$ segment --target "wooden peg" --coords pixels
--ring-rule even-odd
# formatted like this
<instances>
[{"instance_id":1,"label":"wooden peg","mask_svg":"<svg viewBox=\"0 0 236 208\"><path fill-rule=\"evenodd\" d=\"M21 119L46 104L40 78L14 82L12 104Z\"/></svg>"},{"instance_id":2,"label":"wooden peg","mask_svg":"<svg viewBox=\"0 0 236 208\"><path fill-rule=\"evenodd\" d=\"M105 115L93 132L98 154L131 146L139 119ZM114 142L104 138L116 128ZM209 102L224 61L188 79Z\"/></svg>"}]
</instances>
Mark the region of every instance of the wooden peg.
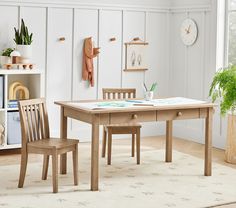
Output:
<instances>
[{"instance_id":1,"label":"wooden peg","mask_svg":"<svg viewBox=\"0 0 236 208\"><path fill-rule=\"evenodd\" d=\"M60 42L64 42L65 41L65 37L60 37L59 40Z\"/></svg>"},{"instance_id":2,"label":"wooden peg","mask_svg":"<svg viewBox=\"0 0 236 208\"><path fill-rule=\"evenodd\" d=\"M112 42L116 41L116 39L117 38L113 37L111 38L110 39L111 43Z\"/></svg>"},{"instance_id":3,"label":"wooden peg","mask_svg":"<svg viewBox=\"0 0 236 208\"><path fill-rule=\"evenodd\" d=\"M141 39L139 37L135 37L134 39L133 37L133 41L139 41Z\"/></svg>"}]
</instances>

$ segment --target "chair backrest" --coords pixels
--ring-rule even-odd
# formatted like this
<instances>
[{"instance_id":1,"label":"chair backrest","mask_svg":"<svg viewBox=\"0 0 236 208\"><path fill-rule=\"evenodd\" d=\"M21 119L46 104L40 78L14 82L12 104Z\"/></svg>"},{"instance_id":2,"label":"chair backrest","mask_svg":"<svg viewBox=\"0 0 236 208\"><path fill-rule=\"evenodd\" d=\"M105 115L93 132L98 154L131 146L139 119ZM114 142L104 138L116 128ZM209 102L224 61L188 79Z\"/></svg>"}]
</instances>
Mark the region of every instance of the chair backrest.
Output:
<instances>
[{"instance_id":1,"label":"chair backrest","mask_svg":"<svg viewBox=\"0 0 236 208\"><path fill-rule=\"evenodd\" d=\"M136 98L136 89L134 88L103 88L103 99L108 100L117 99L121 99Z\"/></svg>"},{"instance_id":2,"label":"chair backrest","mask_svg":"<svg viewBox=\"0 0 236 208\"><path fill-rule=\"evenodd\" d=\"M50 137L49 126L48 116L46 106L45 99L43 98L38 98L40 99L23 100L18 102L20 117L21 128L22 136L22 146L26 145L28 142L32 142L38 140L44 139Z\"/></svg>"}]
</instances>

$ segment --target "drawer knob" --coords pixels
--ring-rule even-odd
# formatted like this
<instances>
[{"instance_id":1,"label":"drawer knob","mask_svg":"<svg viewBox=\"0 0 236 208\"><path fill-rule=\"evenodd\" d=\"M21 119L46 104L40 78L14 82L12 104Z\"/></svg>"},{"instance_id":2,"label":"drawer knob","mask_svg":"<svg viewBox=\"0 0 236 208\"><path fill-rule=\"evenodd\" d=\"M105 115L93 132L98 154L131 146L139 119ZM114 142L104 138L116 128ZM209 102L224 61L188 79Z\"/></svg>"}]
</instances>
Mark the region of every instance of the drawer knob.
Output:
<instances>
[{"instance_id":1,"label":"drawer knob","mask_svg":"<svg viewBox=\"0 0 236 208\"><path fill-rule=\"evenodd\" d=\"M178 116L182 116L182 112L178 112L177 115Z\"/></svg>"},{"instance_id":2,"label":"drawer knob","mask_svg":"<svg viewBox=\"0 0 236 208\"><path fill-rule=\"evenodd\" d=\"M133 114L132 117L133 119L137 119L139 117L135 114Z\"/></svg>"}]
</instances>

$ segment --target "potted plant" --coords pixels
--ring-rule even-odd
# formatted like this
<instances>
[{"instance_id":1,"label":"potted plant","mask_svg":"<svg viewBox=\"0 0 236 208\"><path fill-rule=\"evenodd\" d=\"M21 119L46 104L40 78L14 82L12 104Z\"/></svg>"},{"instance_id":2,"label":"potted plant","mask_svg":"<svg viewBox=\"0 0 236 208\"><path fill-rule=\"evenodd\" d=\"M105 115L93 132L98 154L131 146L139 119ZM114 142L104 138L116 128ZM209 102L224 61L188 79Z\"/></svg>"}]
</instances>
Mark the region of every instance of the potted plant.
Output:
<instances>
[{"instance_id":1,"label":"potted plant","mask_svg":"<svg viewBox=\"0 0 236 208\"><path fill-rule=\"evenodd\" d=\"M15 50L11 48L7 48L3 50L1 54L0 61L1 66L3 66L5 64L10 64L11 63L11 59L10 54Z\"/></svg>"},{"instance_id":2,"label":"potted plant","mask_svg":"<svg viewBox=\"0 0 236 208\"><path fill-rule=\"evenodd\" d=\"M236 164L236 66L232 65L228 67L221 70L216 73L213 79L213 81L210 88L209 94L212 98L213 102L214 102L219 99L220 103L220 107L221 115L226 116L224 115L228 114L228 119L227 140L225 156L226 161L230 163Z\"/></svg>"},{"instance_id":3,"label":"potted plant","mask_svg":"<svg viewBox=\"0 0 236 208\"><path fill-rule=\"evenodd\" d=\"M21 19L21 25L20 30L15 28L14 29L15 33L15 37L14 40L17 45L16 47L17 51L19 51L21 55L22 59L22 63L29 63L29 61L32 55L32 48L31 43L32 45L32 39L33 33L29 33L27 26L25 24L23 19Z\"/></svg>"}]
</instances>

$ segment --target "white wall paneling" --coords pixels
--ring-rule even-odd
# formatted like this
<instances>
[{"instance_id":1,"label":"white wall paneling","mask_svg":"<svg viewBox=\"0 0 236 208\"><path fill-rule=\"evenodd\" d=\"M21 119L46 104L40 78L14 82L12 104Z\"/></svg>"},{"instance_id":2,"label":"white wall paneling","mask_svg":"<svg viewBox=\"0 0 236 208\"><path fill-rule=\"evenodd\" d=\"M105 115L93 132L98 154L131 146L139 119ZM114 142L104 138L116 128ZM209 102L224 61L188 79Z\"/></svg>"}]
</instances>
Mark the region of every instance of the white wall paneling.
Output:
<instances>
[{"instance_id":1,"label":"white wall paneling","mask_svg":"<svg viewBox=\"0 0 236 208\"><path fill-rule=\"evenodd\" d=\"M124 11L123 14L123 44L127 42L129 42L133 40L133 38L138 37L142 40L145 41L146 39L145 35L146 27L146 17L145 12ZM123 47L123 58L122 79L122 87L135 88L136 88L137 92L137 97L143 97L142 83L144 82L144 76L145 72L124 72L123 70L125 67L125 47Z\"/></svg>"},{"instance_id":2,"label":"white wall paneling","mask_svg":"<svg viewBox=\"0 0 236 208\"><path fill-rule=\"evenodd\" d=\"M87 81L82 81L82 65L83 49L84 39L88 37L92 37L94 42L94 47L98 46L98 10L88 9L75 9L74 14L74 42L73 49L74 53L73 64L73 91L72 89L73 96L73 100L97 99L97 87L98 83L97 79L98 65L98 58L94 58L94 67L95 85L94 87L90 87ZM76 121L72 121L72 128L70 134L75 137L79 136L80 140L86 139L90 138L90 126L84 123Z\"/></svg>"},{"instance_id":3,"label":"white wall paneling","mask_svg":"<svg viewBox=\"0 0 236 208\"><path fill-rule=\"evenodd\" d=\"M191 98L203 100L204 98L204 81L205 59L205 49L206 51L205 44L205 12L203 11L201 12L192 12L189 17L195 20L198 24L198 38L196 42L193 46L187 48L187 52L188 54L186 62L187 74L187 80L185 80L187 83L187 88L186 96ZM194 138L202 142L204 141L203 126L203 121L199 120L191 120L193 121L188 121L186 127L192 131L193 133L195 130L197 136L193 136L196 137ZM201 54L200 56L198 55Z\"/></svg>"},{"instance_id":4,"label":"white wall paneling","mask_svg":"<svg viewBox=\"0 0 236 208\"><path fill-rule=\"evenodd\" d=\"M122 41L122 11L115 11L101 10L99 14L99 47L101 47L101 52L99 56L99 65L98 88L98 97L102 99L102 88L121 88L122 60L122 46L123 48ZM111 38L115 38L115 41L110 41Z\"/></svg>"},{"instance_id":5,"label":"white wall paneling","mask_svg":"<svg viewBox=\"0 0 236 208\"><path fill-rule=\"evenodd\" d=\"M46 92L48 108L52 135L58 135L59 133L60 111L59 107L54 104L54 101L59 100L71 100L72 98L71 94L72 72L72 48L73 14L73 9L61 9L49 8L48 11L48 17L47 40L47 79ZM65 41L59 41L60 37L65 37Z\"/></svg>"},{"instance_id":6,"label":"white wall paneling","mask_svg":"<svg viewBox=\"0 0 236 208\"><path fill-rule=\"evenodd\" d=\"M84 39L89 37L93 37L94 47L98 46L98 10L85 10L75 9L74 18L74 44L73 48L74 52L73 65L73 99L81 99L79 100L88 99L96 99L97 97L97 70L98 72L97 66L98 58L94 58L94 75L95 85L94 87L90 87L88 82L82 80L82 63L83 51Z\"/></svg>"},{"instance_id":7,"label":"white wall paneling","mask_svg":"<svg viewBox=\"0 0 236 208\"><path fill-rule=\"evenodd\" d=\"M103 9L118 10L116 9L123 10L130 10L151 11L160 11L158 12L168 11L170 8L170 0L144 0L146 1L138 0L129 0L131 1L123 0L112 0L114 1L106 0L86 0L86 2L83 0L56 0L52 1L46 0L23 0L19 1L9 0L1 0L0 5L15 6L34 6L38 7L59 8L70 8L89 9L87 8L94 9Z\"/></svg>"},{"instance_id":8,"label":"white wall paneling","mask_svg":"<svg viewBox=\"0 0 236 208\"><path fill-rule=\"evenodd\" d=\"M1 6L0 9L0 50L1 51L6 48L11 47L15 48L15 44L13 40L14 38L14 27L18 28L18 16L19 14L18 9L19 11L18 7L14 6Z\"/></svg>"},{"instance_id":9,"label":"white wall paneling","mask_svg":"<svg viewBox=\"0 0 236 208\"><path fill-rule=\"evenodd\" d=\"M173 52L172 60L171 77L171 94L174 96L182 96L197 99L205 99L203 94L204 90L204 81L205 59L205 49L206 51L205 42L205 12L189 12L187 11L183 13L173 13L172 16L173 31L172 34L173 42L172 46ZM178 121L174 123L174 132L176 136L180 137L189 138L199 142L203 142L204 138L203 129L203 121L195 120L189 121ZM195 44L191 46L184 46L180 37L180 26L183 20L188 17L195 20L198 26L198 38Z\"/></svg>"},{"instance_id":10,"label":"white wall paneling","mask_svg":"<svg viewBox=\"0 0 236 208\"><path fill-rule=\"evenodd\" d=\"M164 96L168 94L169 88L167 84L169 81L169 75L168 71L169 63L168 65L169 59L168 60L169 53L169 42L168 35L169 23L168 21L169 17L168 13L160 13L148 12L146 15L146 41L149 43L148 48L148 71L145 72L145 83L150 87L152 83L157 82L158 84L158 88L155 95L158 96Z\"/></svg>"},{"instance_id":11,"label":"white wall paneling","mask_svg":"<svg viewBox=\"0 0 236 208\"><path fill-rule=\"evenodd\" d=\"M147 12L146 15L146 40L149 44L147 54L148 52L148 71L145 72L145 82L148 87L150 87L152 83L156 82L158 83L157 90L155 93L155 96L164 96L168 95L169 91L169 85L166 84L169 83L169 58L168 60L169 54L169 38L168 34L169 30L169 14L165 13ZM164 134L165 124L161 123L146 123L142 129L142 135L147 135Z\"/></svg>"},{"instance_id":12,"label":"white wall paneling","mask_svg":"<svg viewBox=\"0 0 236 208\"><path fill-rule=\"evenodd\" d=\"M171 64L170 79L170 92L171 96L180 96L184 97L186 96L187 88L187 82L186 84L187 77L187 73L188 73L186 65L187 53L187 49L182 42L181 38L180 37L180 26L183 20L187 17L187 13L172 13L171 16L171 37L170 35L171 41L171 55L170 60ZM174 127L175 132L178 126L184 126L186 125L186 121L175 121L174 123L175 129Z\"/></svg>"},{"instance_id":13,"label":"white wall paneling","mask_svg":"<svg viewBox=\"0 0 236 208\"><path fill-rule=\"evenodd\" d=\"M46 8L30 7L20 7L20 15L19 21L22 17L23 18L30 32L34 33L33 34L32 51L33 49L32 59L32 63L36 64L36 68L40 69L43 72L41 76L41 92L40 96L45 96L45 78L46 58L46 40L47 30L46 32L47 26L47 19Z\"/></svg>"},{"instance_id":14,"label":"white wall paneling","mask_svg":"<svg viewBox=\"0 0 236 208\"><path fill-rule=\"evenodd\" d=\"M33 53L32 62L37 64L37 68L44 69L45 69L46 63L46 27L47 23L46 14L46 8L28 7L20 7L20 19L23 18L30 32L34 33L33 34L33 43L32 41Z\"/></svg>"},{"instance_id":15,"label":"white wall paneling","mask_svg":"<svg viewBox=\"0 0 236 208\"><path fill-rule=\"evenodd\" d=\"M6 47L13 47L14 27L17 27L21 17L23 17L34 34L34 60L39 67L46 68L46 90L52 134L59 134L59 107L54 105L54 100L87 99L95 99L101 96L101 88L106 87L132 87L137 88L137 96L142 98L143 94L141 85L144 80L149 86L154 80L158 82L157 96L183 96L201 99L207 99L209 84L215 71L216 37L216 0L150 0L146 1L136 0L128 1L88 0L85 4L82 0L58 1L39 0L35 1L22 0L24 1L1 0L0 5L0 50ZM144 72L124 72L125 48L123 43L131 41L135 36L148 42L149 71ZM94 60L96 83L95 88L89 88L86 82L81 80L82 59L83 39L91 36L94 40L95 46L101 46L101 52L98 58ZM203 142L203 122L192 121L188 122L175 122L174 135L179 136L199 142ZM197 42L191 47L186 47L182 44L179 34L180 23L188 16L196 20L199 30L199 36ZM80 138L81 140L90 138L90 127L85 124L69 121L69 135ZM217 110L214 119L214 146L223 147L224 130L226 122L221 120ZM142 135L153 135L164 132L164 125L145 124L142 129ZM109 37L116 36L116 42L109 42ZM67 38L63 43L57 40L61 37Z\"/></svg>"},{"instance_id":16,"label":"white wall paneling","mask_svg":"<svg viewBox=\"0 0 236 208\"><path fill-rule=\"evenodd\" d=\"M173 4L171 22L172 35L171 36L172 41L171 46L172 53L171 54L170 83L171 87L170 94L176 96L180 95L200 99L208 99L209 87L213 76L216 70L215 63L216 27L216 14L215 1L210 2L206 1L196 1L192 0L187 2L178 0ZM186 138L197 142L204 143L204 121L194 121L180 122L175 122L174 129L174 135L178 137ZM199 34L197 42L193 46L187 47L182 45L179 35L179 28L182 20L187 17L190 17L196 21L198 26ZM219 147L224 147L221 136L221 120L219 114L219 109L217 109L214 118L213 145Z\"/></svg>"}]
</instances>

